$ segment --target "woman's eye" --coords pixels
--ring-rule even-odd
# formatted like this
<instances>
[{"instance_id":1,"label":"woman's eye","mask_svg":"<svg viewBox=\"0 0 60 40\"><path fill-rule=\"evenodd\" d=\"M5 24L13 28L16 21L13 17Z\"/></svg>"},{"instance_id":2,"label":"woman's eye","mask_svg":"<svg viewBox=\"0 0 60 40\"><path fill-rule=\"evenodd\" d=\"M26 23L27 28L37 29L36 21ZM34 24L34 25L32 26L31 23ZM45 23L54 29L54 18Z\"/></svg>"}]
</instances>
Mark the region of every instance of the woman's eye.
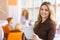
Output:
<instances>
[{"instance_id":1,"label":"woman's eye","mask_svg":"<svg viewBox=\"0 0 60 40\"><path fill-rule=\"evenodd\" d=\"M41 10L43 10L42 8Z\"/></svg>"},{"instance_id":2,"label":"woman's eye","mask_svg":"<svg viewBox=\"0 0 60 40\"><path fill-rule=\"evenodd\" d=\"M39 9L41 10L44 11L42 10L49 11L48 9L41 9L43 8Z\"/></svg>"}]
</instances>

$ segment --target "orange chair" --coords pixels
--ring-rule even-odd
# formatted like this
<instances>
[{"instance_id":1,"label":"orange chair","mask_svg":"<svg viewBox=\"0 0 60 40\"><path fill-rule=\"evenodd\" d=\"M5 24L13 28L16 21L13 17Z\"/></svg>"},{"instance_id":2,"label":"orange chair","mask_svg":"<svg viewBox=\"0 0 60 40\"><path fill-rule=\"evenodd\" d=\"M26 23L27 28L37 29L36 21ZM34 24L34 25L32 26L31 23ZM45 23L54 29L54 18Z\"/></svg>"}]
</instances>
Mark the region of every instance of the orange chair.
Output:
<instances>
[{"instance_id":1,"label":"orange chair","mask_svg":"<svg viewBox=\"0 0 60 40\"><path fill-rule=\"evenodd\" d=\"M3 26L3 29L4 33L9 33L11 31L11 27L9 26Z\"/></svg>"},{"instance_id":2,"label":"orange chair","mask_svg":"<svg viewBox=\"0 0 60 40\"><path fill-rule=\"evenodd\" d=\"M11 27L9 26L2 26L4 33L4 39L7 39L8 35L8 34L11 30Z\"/></svg>"},{"instance_id":3,"label":"orange chair","mask_svg":"<svg viewBox=\"0 0 60 40\"><path fill-rule=\"evenodd\" d=\"M10 32L8 36L7 40L22 40L23 34L22 32Z\"/></svg>"}]
</instances>

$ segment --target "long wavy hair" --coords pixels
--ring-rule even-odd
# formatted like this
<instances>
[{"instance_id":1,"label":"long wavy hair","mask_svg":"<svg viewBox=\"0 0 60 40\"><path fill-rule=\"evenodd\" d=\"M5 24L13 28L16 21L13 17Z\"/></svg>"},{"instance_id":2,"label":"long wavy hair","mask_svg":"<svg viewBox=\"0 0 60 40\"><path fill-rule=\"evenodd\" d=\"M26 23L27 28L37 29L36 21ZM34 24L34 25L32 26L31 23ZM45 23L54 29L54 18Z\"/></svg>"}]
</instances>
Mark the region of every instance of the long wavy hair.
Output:
<instances>
[{"instance_id":1,"label":"long wavy hair","mask_svg":"<svg viewBox=\"0 0 60 40\"><path fill-rule=\"evenodd\" d=\"M49 3L51 2L43 2L40 7L39 12L38 18L35 24L35 27L37 27L40 22L41 22L42 18L40 14L40 10L43 5L46 5L48 7L49 13L49 17L47 17L51 19L49 20L53 20L51 21L56 22L55 15L55 11L53 7L54 6Z\"/></svg>"}]
</instances>

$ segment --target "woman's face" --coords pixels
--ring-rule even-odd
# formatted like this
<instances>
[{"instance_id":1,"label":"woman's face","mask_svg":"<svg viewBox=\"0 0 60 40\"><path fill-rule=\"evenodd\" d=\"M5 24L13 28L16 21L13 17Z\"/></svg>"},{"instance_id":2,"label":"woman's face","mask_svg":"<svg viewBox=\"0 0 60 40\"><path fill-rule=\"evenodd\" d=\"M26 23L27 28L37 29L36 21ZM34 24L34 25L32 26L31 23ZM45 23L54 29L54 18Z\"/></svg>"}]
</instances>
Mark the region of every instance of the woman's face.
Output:
<instances>
[{"instance_id":1,"label":"woman's face","mask_svg":"<svg viewBox=\"0 0 60 40\"><path fill-rule=\"evenodd\" d=\"M49 10L47 6L46 5L42 5L44 6L41 6L40 10L40 14L42 18L47 18L49 15Z\"/></svg>"},{"instance_id":2,"label":"woman's face","mask_svg":"<svg viewBox=\"0 0 60 40\"><path fill-rule=\"evenodd\" d=\"M11 19L10 24L14 23L13 22L13 19Z\"/></svg>"},{"instance_id":3,"label":"woman's face","mask_svg":"<svg viewBox=\"0 0 60 40\"><path fill-rule=\"evenodd\" d=\"M28 15L27 14L26 10L25 12L24 10L24 16Z\"/></svg>"}]
</instances>

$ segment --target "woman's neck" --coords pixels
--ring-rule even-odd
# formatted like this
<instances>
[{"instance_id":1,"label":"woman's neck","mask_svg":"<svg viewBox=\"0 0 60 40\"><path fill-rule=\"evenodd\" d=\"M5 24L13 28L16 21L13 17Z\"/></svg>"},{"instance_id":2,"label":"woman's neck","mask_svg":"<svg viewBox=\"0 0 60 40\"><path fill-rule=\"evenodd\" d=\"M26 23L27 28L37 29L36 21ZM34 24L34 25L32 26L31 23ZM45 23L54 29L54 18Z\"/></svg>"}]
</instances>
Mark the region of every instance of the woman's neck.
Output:
<instances>
[{"instance_id":1,"label":"woman's neck","mask_svg":"<svg viewBox=\"0 0 60 40\"><path fill-rule=\"evenodd\" d=\"M47 18L42 18L42 22L41 23L45 22Z\"/></svg>"}]
</instances>

